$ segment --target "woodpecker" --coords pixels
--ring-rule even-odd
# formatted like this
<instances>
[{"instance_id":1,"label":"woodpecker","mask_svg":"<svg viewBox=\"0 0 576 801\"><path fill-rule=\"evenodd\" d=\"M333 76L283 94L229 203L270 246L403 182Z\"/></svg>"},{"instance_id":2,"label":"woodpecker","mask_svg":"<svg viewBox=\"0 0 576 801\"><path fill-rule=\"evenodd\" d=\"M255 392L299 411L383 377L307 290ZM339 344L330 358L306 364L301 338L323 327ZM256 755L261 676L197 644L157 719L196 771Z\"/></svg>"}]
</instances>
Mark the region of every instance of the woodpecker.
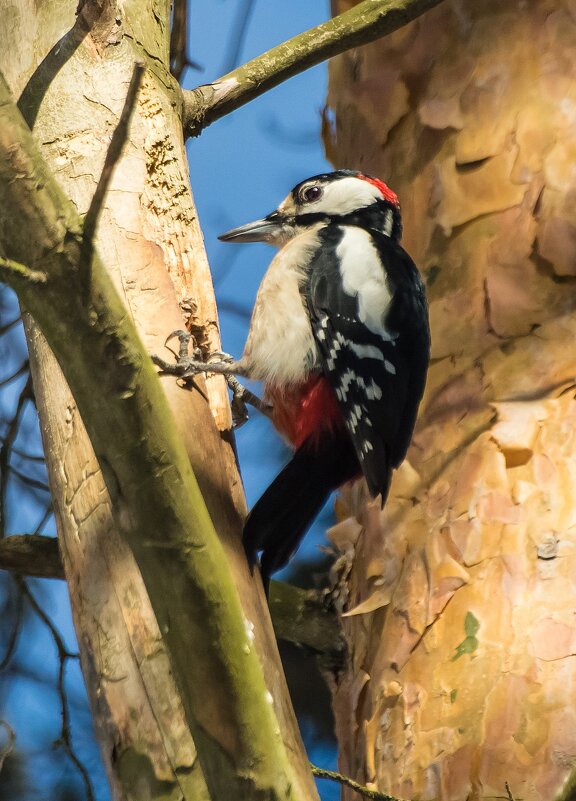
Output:
<instances>
[{"instance_id":1,"label":"woodpecker","mask_svg":"<svg viewBox=\"0 0 576 801\"><path fill-rule=\"evenodd\" d=\"M252 563L261 552L260 564L264 581L288 561L333 489L363 475L372 496L386 500L393 470L401 464L408 449L426 379L430 345L427 306L424 287L414 262L400 245L402 226L398 197L384 182L357 171L340 170L315 176L298 184L274 212L260 220L232 229L218 238L227 242L264 242L280 248L260 284L242 357L237 362L197 365L199 370L244 376L262 381L274 425L294 448L293 456L252 509L246 521L243 536L246 552Z\"/></svg>"}]
</instances>

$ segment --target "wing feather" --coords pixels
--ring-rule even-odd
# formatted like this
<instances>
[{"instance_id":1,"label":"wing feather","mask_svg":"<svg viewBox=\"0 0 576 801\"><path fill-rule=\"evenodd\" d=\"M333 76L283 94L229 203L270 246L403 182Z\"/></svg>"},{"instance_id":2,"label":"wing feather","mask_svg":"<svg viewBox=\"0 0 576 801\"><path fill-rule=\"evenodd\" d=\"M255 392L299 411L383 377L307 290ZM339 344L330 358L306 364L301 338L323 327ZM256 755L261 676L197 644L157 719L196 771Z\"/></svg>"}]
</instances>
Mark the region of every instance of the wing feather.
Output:
<instances>
[{"instance_id":1,"label":"wing feather","mask_svg":"<svg viewBox=\"0 0 576 801\"><path fill-rule=\"evenodd\" d=\"M411 437L424 385L428 360L429 342L426 301L417 269L403 249L383 236L379 238L364 232L372 241L372 250L362 247L354 254L341 246L345 233L340 226L329 226L321 232L324 240L314 258L306 291L306 297L324 374L333 387L371 494L386 497L392 471L404 459ZM355 265L347 264L348 280L343 282L343 255L348 259L358 258L373 259L374 263L361 265L355 274L365 282L355 288L349 277ZM386 298L386 292L379 292L380 282L387 282L390 302L382 304L381 315L375 303ZM380 314L381 326L374 326L374 314ZM369 307L370 318L362 312Z\"/></svg>"}]
</instances>

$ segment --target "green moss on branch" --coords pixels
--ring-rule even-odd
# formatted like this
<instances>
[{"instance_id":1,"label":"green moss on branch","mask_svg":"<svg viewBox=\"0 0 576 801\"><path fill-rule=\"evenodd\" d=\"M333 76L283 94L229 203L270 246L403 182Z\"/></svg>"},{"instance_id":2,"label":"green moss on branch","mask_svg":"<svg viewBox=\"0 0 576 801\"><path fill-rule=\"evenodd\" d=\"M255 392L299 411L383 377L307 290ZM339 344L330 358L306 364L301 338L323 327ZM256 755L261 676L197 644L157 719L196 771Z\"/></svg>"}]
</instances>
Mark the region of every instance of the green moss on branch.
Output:
<instances>
[{"instance_id":1,"label":"green moss on branch","mask_svg":"<svg viewBox=\"0 0 576 801\"><path fill-rule=\"evenodd\" d=\"M183 93L184 101L184 130L187 135L196 136L211 123L293 76L347 50L373 41L397 30L440 3L443 0L364 0L352 9L281 44L210 84Z\"/></svg>"},{"instance_id":2,"label":"green moss on branch","mask_svg":"<svg viewBox=\"0 0 576 801\"><path fill-rule=\"evenodd\" d=\"M223 550L210 519L153 366L122 303L96 253L93 257L88 292L78 268L82 243L80 221L72 203L61 193L0 75L0 246L5 258L46 273L47 282L19 281L13 284L25 309L35 318L61 366L84 421L112 499L115 523L134 553L169 653L208 787L213 798L273 799L301 799L305 797L285 750L277 720Z\"/></svg>"}]
</instances>

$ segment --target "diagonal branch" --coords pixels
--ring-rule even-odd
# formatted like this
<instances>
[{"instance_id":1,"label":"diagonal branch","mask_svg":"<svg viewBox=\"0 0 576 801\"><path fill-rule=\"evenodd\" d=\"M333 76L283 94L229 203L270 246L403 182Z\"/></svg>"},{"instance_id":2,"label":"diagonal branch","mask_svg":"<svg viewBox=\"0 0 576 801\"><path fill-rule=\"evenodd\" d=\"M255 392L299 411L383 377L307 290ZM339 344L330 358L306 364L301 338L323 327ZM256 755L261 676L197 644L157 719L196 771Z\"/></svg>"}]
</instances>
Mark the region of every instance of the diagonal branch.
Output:
<instances>
[{"instance_id":1,"label":"diagonal branch","mask_svg":"<svg viewBox=\"0 0 576 801\"><path fill-rule=\"evenodd\" d=\"M115 523L136 558L180 687L184 708L211 796L249 799L280 798L291 801L309 796L283 741L278 718L251 635L250 621L246 621L223 547L215 531L156 373L137 332L97 253L92 258L90 296L83 296L78 268L82 242L80 220L73 204L65 197L41 155L0 74L0 211L2 218L2 249L8 258L33 268L40 264L49 277L45 284L26 282L16 288L20 300L41 329L62 368L94 447L112 501Z\"/></svg>"},{"instance_id":2,"label":"diagonal branch","mask_svg":"<svg viewBox=\"0 0 576 801\"><path fill-rule=\"evenodd\" d=\"M193 90L183 91L184 105L184 131L187 136L197 136L211 123L238 108L289 78L347 50L373 41L397 30L439 4L443 0L364 0L352 9L281 44L210 84L201 86Z\"/></svg>"},{"instance_id":3,"label":"diagonal branch","mask_svg":"<svg viewBox=\"0 0 576 801\"><path fill-rule=\"evenodd\" d=\"M9 259L0 258L0 279L17 292L18 287L28 283L45 283L47 280L47 276L44 272L31 269L25 265L13 260Z\"/></svg>"}]
</instances>

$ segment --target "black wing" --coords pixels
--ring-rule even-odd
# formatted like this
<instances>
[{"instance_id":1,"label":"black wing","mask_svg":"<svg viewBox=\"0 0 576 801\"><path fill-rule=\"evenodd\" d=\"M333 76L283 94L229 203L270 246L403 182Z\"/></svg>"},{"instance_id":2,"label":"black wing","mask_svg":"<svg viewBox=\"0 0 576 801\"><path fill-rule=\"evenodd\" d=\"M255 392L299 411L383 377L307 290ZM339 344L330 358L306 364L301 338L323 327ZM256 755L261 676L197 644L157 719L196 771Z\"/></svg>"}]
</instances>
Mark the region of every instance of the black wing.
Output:
<instances>
[{"instance_id":1,"label":"black wing","mask_svg":"<svg viewBox=\"0 0 576 801\"><path fill-rule=\"evenodd\" d=\"M382 323L385 330L382 334L369 329L360 319L358 296L345 292L336 249L345 232L339 226L328 226L319 233L323 241L313 260L309 280L304 290L320 355L323 373L333 386L358 458L372 496L381 494L383 503L388 491L392 470L403 461L411 439L419 404L424 388L429 357L429 335L427 307L424 290L417 268L399 244L382 235L370 234L381 260L392 298Z\"/></svg>"}]
</instances>

